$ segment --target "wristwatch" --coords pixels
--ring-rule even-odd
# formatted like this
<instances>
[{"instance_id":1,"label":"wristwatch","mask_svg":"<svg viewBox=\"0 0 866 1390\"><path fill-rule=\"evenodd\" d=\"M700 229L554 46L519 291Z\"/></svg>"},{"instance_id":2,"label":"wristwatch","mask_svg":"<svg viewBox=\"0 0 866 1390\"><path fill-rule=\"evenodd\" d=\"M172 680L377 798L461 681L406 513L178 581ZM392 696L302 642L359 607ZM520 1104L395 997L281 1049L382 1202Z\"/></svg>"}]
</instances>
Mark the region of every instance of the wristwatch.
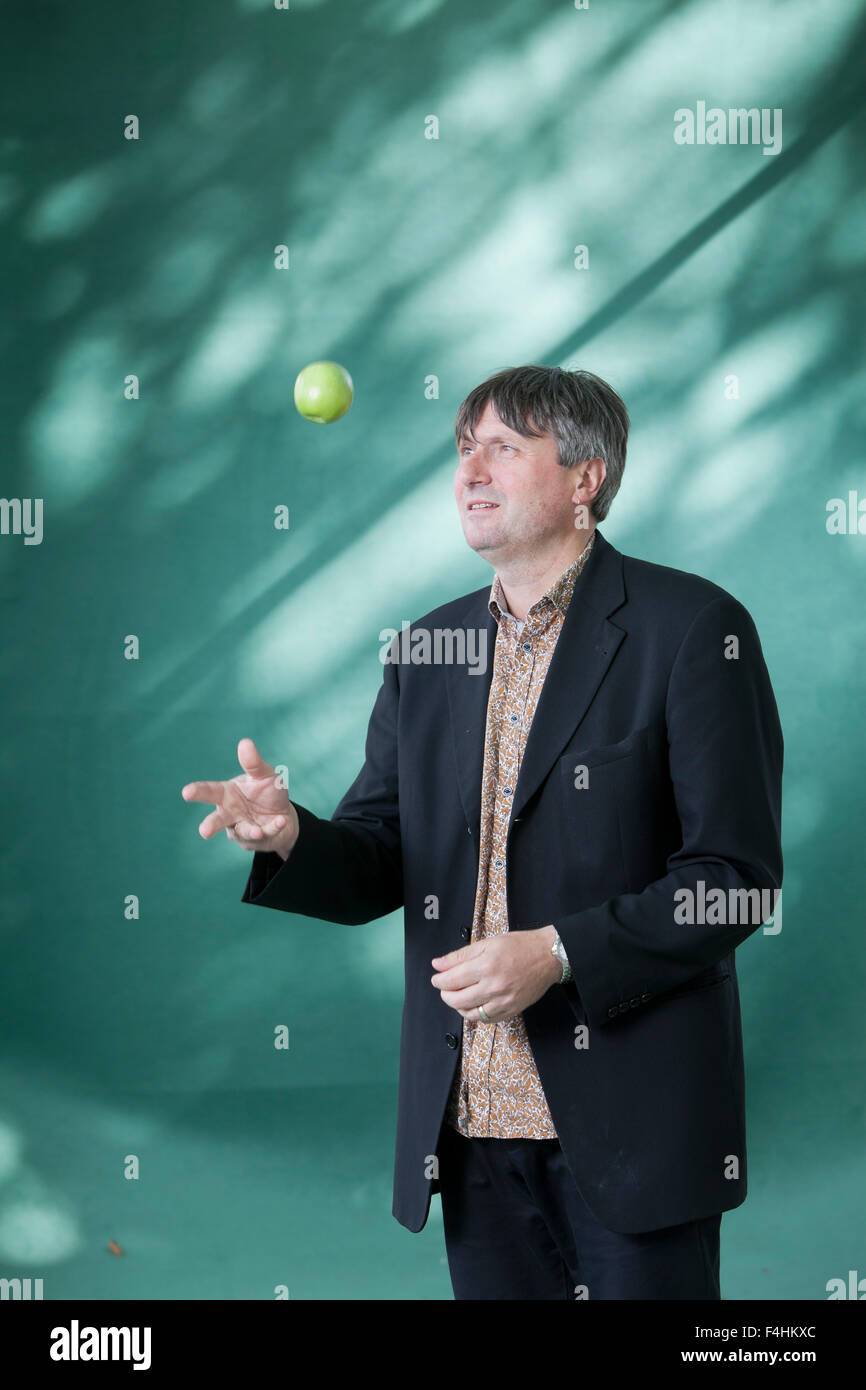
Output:
<instances>
[{"instance_id":1,"label":"wristwatch","mask_svg":"<svg viewBox=\"0 0 866 1390\"><path fill-rule=\"evenodd\" d=\"M559 983L564 984L572 979L572 973L564 947L558 932L555 932L555 939L551 949L552 954L555 956L562 966L562 976Z\"/></svg>"}]
</instances>

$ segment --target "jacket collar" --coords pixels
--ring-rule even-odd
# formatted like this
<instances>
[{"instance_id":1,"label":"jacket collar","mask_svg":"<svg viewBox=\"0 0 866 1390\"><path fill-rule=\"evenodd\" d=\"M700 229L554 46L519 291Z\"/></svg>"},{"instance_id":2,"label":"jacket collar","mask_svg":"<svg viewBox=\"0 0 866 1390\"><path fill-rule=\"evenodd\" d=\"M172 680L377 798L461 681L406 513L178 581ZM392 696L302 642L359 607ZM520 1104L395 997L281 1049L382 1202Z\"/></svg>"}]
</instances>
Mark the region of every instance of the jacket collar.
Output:
<instances>
[{"instance_id":1,"label":"jacket collar","mask_svg":"<svg viewBox=\"0 0 866 1390\"><path fill-rule=\"evenodd\" d=\"M622 553L596 529L593 549L576 584L550 664L525 747L511 810L511 825L543 781L582 720L626 633L609 618L625 601ZM489 608L490 589L475 593L460 620L460 627L482 629L487 661L484 674L473 674L469 665L454 665L446 668L450 721L461 798L472 834L478 837L487 706L491 683L497 623Z\"/></svg>"}]
</instances>

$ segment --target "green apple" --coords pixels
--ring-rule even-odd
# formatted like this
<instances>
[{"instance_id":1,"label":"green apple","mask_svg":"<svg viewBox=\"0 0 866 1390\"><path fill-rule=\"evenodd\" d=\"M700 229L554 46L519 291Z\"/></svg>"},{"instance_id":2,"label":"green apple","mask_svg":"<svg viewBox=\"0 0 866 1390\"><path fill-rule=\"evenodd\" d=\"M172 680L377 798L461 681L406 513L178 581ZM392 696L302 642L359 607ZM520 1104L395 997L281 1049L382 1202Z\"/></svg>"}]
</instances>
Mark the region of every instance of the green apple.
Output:
<instances>
[{"instance_id":1,"label":"green apple","mask_svg":"<svg viewBox=\"0 0 866 1390\"><path fill-rule=\"evenodd\" d=\"M294 384L294 401L297 409L304 418L317 423L329 423L337 420L347 412L353 401L353 383L350 374L338 363L331 361L318 361L309 364L300 371Z\"/></svg>"}]
</instances>

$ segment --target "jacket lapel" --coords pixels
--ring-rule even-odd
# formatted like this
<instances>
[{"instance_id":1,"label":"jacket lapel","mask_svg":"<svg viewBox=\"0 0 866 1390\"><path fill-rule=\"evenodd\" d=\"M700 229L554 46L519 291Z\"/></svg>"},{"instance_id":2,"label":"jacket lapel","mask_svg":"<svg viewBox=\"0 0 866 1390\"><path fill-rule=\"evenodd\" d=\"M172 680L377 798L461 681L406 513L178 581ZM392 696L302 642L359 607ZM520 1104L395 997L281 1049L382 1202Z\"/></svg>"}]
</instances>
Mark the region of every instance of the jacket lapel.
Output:
<instances>
[{"instance_id":1,"label":"jacket lapel","mask_svg":"<svg viewBox=\"0 0 866 1390\"><path fill-rule=\"evenodd\" d=\"M621 553L596 530L593 551L577 580L544 683L525 748L511 812L511 824L537 790L583 718L626 633L608 619L625 600ZM468 666L447 667L447 684L452 733L460 794L469 825L476 839L480 820L481 784L488 698L491 684L497 625L488 607L489 588L475 595L461 622L463 626L486 630L487 669L483 675L471 675Z\"/></svg>"}]
</instances>

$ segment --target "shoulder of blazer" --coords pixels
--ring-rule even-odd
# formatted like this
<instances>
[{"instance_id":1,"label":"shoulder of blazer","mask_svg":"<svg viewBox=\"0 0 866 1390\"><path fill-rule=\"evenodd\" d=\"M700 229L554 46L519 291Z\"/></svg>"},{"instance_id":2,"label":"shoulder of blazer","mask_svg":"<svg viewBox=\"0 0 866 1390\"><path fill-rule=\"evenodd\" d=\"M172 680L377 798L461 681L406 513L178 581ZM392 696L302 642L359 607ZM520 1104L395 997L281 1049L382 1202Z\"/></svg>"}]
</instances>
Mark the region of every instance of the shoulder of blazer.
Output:
<instances>
[{"instance_id":1,"label":"shoulder of blazer","mask_svg":"<svg viewBox=\"0 0 866 1390\"><path fill-rule=\"evenodd\" d=\"M632 615L640 620L650 620L654 615L673 623L690 623L701 610L714 602L725 600L733 609L747 611L741 601L721 586L700 575L623 554L623 577L627 603Z\"/></svg>"},{"instance_id":2,"label":"shoulder of blazer","mask_svg":"<svg viewBox=\"0 0 866 1390\"><path fill-rule=\"evenodd\" d=\"M707 604L722 598L742 607L738 600L721 586L697 574L637 558L620 551L597 528L593 554L582 578L589 579L593 560L595 571L604 570L606 580L598 596L610 613L624 603L635 615L647 617L663 613L667 619L679 617L689 621ZM475 591L458 597L436 607L413 621L409 628L460 627L491 625L495 623L488 606L492 577L491 581ZM575 592L588 595L593 584L585 584ZM621 576L621 587L616 589Z\"/></svg>"},{"instance_id":3,"label":"shoulder of blazer","mask_svg":"<svg viewBox=\"0 0 866 1390\"><path fill-rule=\"evenodd\" d=\"M452 627L457 628L495 621L489 611L488 604L492 580L489 584L473 592L448 601L416 619L410 624L410 628Z\"/></svg>"}]
</instances>

